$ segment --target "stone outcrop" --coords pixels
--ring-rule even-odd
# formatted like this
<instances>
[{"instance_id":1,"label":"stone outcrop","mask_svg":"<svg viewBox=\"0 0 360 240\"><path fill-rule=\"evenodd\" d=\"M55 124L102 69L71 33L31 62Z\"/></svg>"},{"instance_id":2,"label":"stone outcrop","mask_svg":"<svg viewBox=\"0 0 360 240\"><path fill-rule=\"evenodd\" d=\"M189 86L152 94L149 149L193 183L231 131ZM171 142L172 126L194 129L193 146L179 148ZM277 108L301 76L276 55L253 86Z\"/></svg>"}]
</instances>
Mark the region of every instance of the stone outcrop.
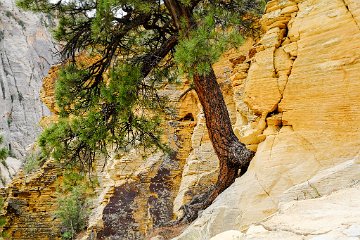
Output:
<instances>
[{"instance_id":1,"label":"stone outcrop","mask_svg":"<svg viewBox=\"0 0 360 240\"><path fill-rule=\"evenodd\" d=\"M357 240L360 236L360 219L358 214L354 214L360 209L360 185L340 190L329 195L318 198L299 201L293 201L285 204L281 204L279 208L279 212L267 220L256 225L251 225L248 230L244 233L234 230L227 231L217 235L209 240L261 240L276 239L299 240L323 240L328 239Z\"/></svg>"},{"instance_id":2,"label":"stone outcrop","mask_svg":"<svg viewBox=\"0 0 360 240\"><path fill-rule=\"evenodd\" d=\"M174 211L178 217L183 213L180 210L181 206L185 204L192 199L193 196L206 190L206 189L217 181L218 171L218 160L209 138L206 126L204 114L199 103L196 102L198 110L197 122L191 137L191 142L192 150L186 160L182 175L180 187L174 203ZM230 77L234 71L236 65L239 70L238 63L239 61L243 62L252 46L253 40L248 40L243 46L236 50L230 51L223 55L221 59L213 66L218 81L221 87L230 116L232 122L234 126L243 124L236 121L241 117L241 112L237 111L238 105L242 105L237 100L242 89L240 72L237 73L236 79Z\"/></svg>"},{"instance_id":3,"label":"stone outcrop","mask_svg":"<svg viewBox=\"0 0 360 240\"><path fill-rule=\"evenodd\" d=\"M35 14L19 10L15 5L15 0L2 0L0 3L0 120L0 133L4 136L5 144L9 149L13 158L6 159L6 164L0 165L2 179L0 186L3 186L13 175L19 168L25 156L28 145L32 144L41 130L38 123L41 118L50 113L41 101L39 95L41 84L41 80L46 74L51 65L56 61L53 56L55 51L51 36L46 27L52 22L49 16Z\"/></svg>"},{"instance_id":4,"label":"stone outcrop","mask_svg":"<svg viewBox=\"0 0 360 240\"><path fill-rule=\"evenodd\" d=\"M358 239L354 237L360 236L359 227L360 217L354 213L358 211L360 202L358 195L360 188L360 164L358 155L356 158L337 165L331 168L323 170L307 181L294 186L285 191L279 198L277 212L264 220L250 226L241 232L239 228L225 231L210 237L212 229L206 228L200 233L193 231L193 226L184 232L187 240L198 239L205 236L206 239L217 240L221 240L273 239L336 239ZM231 186L222 197L230 196L227 202L223 198L219 198L211 207L212 213L218 213L228 208L229 200L234 197L229 194L237 195L236 189ZM223 215L208 219L211 228L216 227L212 224L221 224L220 218L225 218L230 216L225 210ZM203 222L198 221L196 226L201 227ZM226 229L223 225L217 230Z\"/></svg>"},{"instance_id":5,"label":"stone outcrop","mask_svg":"<svg viewBox=\"0 0 360 240\"><path fill-rule=\"evenodd\" d=\"M40 239L49 240L60 239L60 225L59 220L55 216L55 212L57 205L57 194L56 190L62 177L58 177L60 171L52 161L47 161L42 168L35 172L31 176L25 175L22 170L8 186L5 193L6 199L4 208L6 219L6 223L3 228L3 233L11 239L26 240Z\"/></svg>"},{"instance_id":6,"label":"stone outcrop","mask_svg":"<svg viewBox=\"0 0 360 240\"><path fill-rule=\"evenodd\" d=\"M174 117L166 121L163 127L164 131L164 139L175 151L174 155L168 156L160 153L156 153L144 158L140 152L133 150L128 153L114 153L112 157L108 160L103 170L103 161L99 162L98 170L100 185L97 195L99 196L94 203L95 207L91 214L87 233L82 239L95 237L99 239L142 239L155 228L160 228L182 214L179 208L196 194L204 190L216 181L217 175L218 162L207 133L204 117L196 95L194 91L188 91L190 86L188 81L184 80L182 86L170 85L163 88L160 92L168 97L176 113ZM235 125L236 119L236 111L232 83L230 76L234 65L231 61L247 54L248 49L252 47L252 42L248 41L240 50L228 52L214 67L225 96L225 100L230 110L231 119ZM41 94L43 101L54 114L41 120L44 126L55 120L58 112L54 99L54 86L59 68L56 66L51 68L48 75L44 80ZM168 236L173 236L171 230ZM82 59L86 62L86 58Z\"/></svg>"},{"instance_id":7,"label":"stone outcrop","mask_svg":"<svg viewBox=\"0 0 360 240\"><path fill-rule=\"evenodd\" d=\"M247 144L258 143L257 152L245 175L240 178L213 203L178 239L207 239L226 230L245 230L253 223L257 222L278 211L279 201L284 198L293 199L309 198L317 196L311 179L321 171L353 159L359 152L359 133L358 128L360 101L359 89L360 45L360 38L358 1L290 0L279 1L275 0L268 3L266 12L261 21L265 33L256 47L257 52L252 59L247 74L244 78L244 89L242 100L251 110L244 113L244 108L237 109L243 117L253 113L254 120L246 124L247 117L240 119L245 125L239 125L238 134ZM351 181L359 181L358 173L337 174L343 178L344 187L351 185ZM319 195L336 190L340 187L322 182L315 186L320 186ZM330 175L339 180L331 171L318 178ZM295 194L294 186L304 192ZM338 168L347 168L340 164ZM240 69L247 68L243 64Z\"/></svg>"},{"instance_id":8,"label":"stone outcrop","mask_svg":"<svg viewBox=\"0 0 360 240\"><path fill-rule=\"evenodd\" d=\"M99 159L97 163L97 173L100 185L97 191L97 197L93 202L93 209L90 216L87 232L82 235L82 239L142 239L154 229L160 227L174 219L173 208L173 203L178 191L182 172L186 159L192 150L191 139L199 110L196 96L192 91L182 97L182 95L189 87L189 82L184 82L183 86L170 85L163 88L160 92L168 97L176 113L174 117L164 122L164 140L174 149L174 154L166 154L158 152L149 155L134 149L126 153L122 152L114 152L111 157L107 159L105 167L103 159ZM56 66L50 69L49 74L44 80L43 87L41 93L44 102L55 115L47 117L42 120L43 125L56 120L57 109L54 99L54 88L59 68ZM81 62L89 61L86 57L82 56Z\"/></svg>"},{"instance_id":9,"label":"stone outcrop","mask_svg":"<svg viewBox=\"0 0 360 240\"><path fill-rule=\"evenodd\" d=\"M261 39L256 43L249 41L239 49L233 50L225 54L214 67L219 82L223 91L235 132L239 139L256 152L247 172L217 198L212 205L201 213L199 218L175 239L180 240L203 239L290 239L326 239L335 236L343 239L357 237L358 218L347 215L359 208L359 157L360 134L357 123L360 119L360 81L360 51L359 4L357 0L274 0L267 3L266 13L261 20L264 33ZM203 114L195 93L187 90L190 84L184 80L183 86L166 86L162 91L176 107L176 116L164 123L164 138L175 151L175 155L167 156L157 152L144 158L139 151L113 154L99 175L100 184L87 231L80 239L143 239L150 233L158 239L174 237L179 228L160 228L166 223L182 215L181 206L186 203L196 194L206 189L216 181L218 163L208 136ZM53 99L53 85L57 71L55 67L49 77L45 79L43 96L46 103L53 112L57 112ZM340 214L334 224L344 223L341 228L334 228L333 222L326 223L331 213L332 207ZM306 218L314 225L298 224L292 218L302 220ZM318 206L322 213L317 212L311 205ZM17 222L19 217L13 214L13 222ZM54 185L49 182L44 191ZM339 209L334 207L334 202L339 202ZM28 224L22 231L30 231ZM48 196L51 203L51 193L40 196ZM153 234L152 229L161 227ZM301 208L308 210L308 216ZM102 160L98 169L102 169Z\"/></svg>"}]
</instances>

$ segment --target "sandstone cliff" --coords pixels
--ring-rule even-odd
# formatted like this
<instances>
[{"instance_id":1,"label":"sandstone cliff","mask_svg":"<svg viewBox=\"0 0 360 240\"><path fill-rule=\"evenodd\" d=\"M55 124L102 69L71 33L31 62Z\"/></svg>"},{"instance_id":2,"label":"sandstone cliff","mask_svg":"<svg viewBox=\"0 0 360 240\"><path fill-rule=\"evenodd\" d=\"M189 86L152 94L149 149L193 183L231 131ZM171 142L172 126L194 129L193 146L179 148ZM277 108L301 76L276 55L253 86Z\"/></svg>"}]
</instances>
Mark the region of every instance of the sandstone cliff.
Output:
<instances>
[{"instance_id":1,"label":"sandstone cliff","mask_svg":"<svg viewBox=\"0 0 360 240\"><path fill-rule=\"evenodd\" d=\"M359 150L360 138L357 124L360 119L360 72L360 3L356 0L272 0L267 5L266 12L261 21L264 33L260 41L255 43L249 40L240 48L226 53L214 66L218 80L221 85L235 131L239 138L256 152L247 172L214 201L209 208L203 211L200 217L176 238L180 240L209 239L228 230L233 230L213 239L258 239L327 239L331 237L346 239L357 239L360 218L351 214L359 209L358 189L360 180ZM181 206L190 200L193 195L205 189L216 180L218 163L207 133L203 114L195 93L191 91L180 98L188 86L186 81L183 87L167 86L162 90L176 106L176 116L166 122L164 137L177 152L172 157L156 153L144 159L135 149L128 154L114 153L103 170L99 172L100 186L97 193L87 232L82 235L81 239L143 239L156 228L182 214ZM42 236L33 235L33 239L51 239L50 229L57 229L50 214L51 208L42 212L41 204L33 201L31 193L37 186L44 202L54 203L54 197L49 190L54 187L55 179L40 186L30 180L27 186L25 176L19 176L12 189L22 182L21 194L14 195L15 191L9 191L8 198L22 202L21 212L10 214L13 224L8 228L10 232L21 232L16 239L28 239L32 228L26 224L26 216L33 216L42 221ZM54 77L45 78L43 96L50 109L57 113L52 97ZM182 229L167 228L155 233L169 239ZM318 220L331 216L326 213L332 209L338 213L336 222ZM36 172L45 176L53 174L52 170ZM333 206L335 202L340 204L339 209ZM313 209L312 205L320 207L319 211Z\"/></svg>"},{"instance_id":2,"label":"sandstone cliff","mask_svg":"<svg viewBox=\"0 0 360 240\"><path fill-rule=\"evenodd\" d=\"M12 175L16 173L19 168L24 157L29 144L32 144L41 130L38 123L42 116L49 114L48 110L42 103L40 99L39 93L41 85L41 80L46 74L49 68L55 61L53 56L54 52L54 45L50 34L46 27L52 22L45 16L22 11L17 8L14 0L2 0L0 3L0 120L0 132L4 137L6 144L10 151L13 158L8 158L5 165L0 164L1 172L1 179L0 186L9 181Z\"/></svg>"},{"instance_id":3,"label":"sandstone cliff","mask_svg":"<svg viewBox=\"0 0 360 240\"><path fill-rule=\"evenodd\" d=\"M244 230L251 224L259 221L278 211L280 203L294 200L318 197L336 190L358 184L360 178L359 174L351 174L347 172L338 173L329 178L334 180L320 186L316 179L311 183L314 176L323 175L322 171L355 158L359 152L359 139L358 123L360 119L359 110L359 80L360 54L359 1L295 0L269 1L262 23L265 33L257 46L257 52L251 62L244 84L243 100L252 112L260 118L258 124L251 123L251 128L256 134L258 140L260 136L265 139L259 146L246 174L240 178L215 201L178 239L207 239L225 230ZM358 169L358 161L355 161L353 168Z\"/></svg>"}]
</instances>

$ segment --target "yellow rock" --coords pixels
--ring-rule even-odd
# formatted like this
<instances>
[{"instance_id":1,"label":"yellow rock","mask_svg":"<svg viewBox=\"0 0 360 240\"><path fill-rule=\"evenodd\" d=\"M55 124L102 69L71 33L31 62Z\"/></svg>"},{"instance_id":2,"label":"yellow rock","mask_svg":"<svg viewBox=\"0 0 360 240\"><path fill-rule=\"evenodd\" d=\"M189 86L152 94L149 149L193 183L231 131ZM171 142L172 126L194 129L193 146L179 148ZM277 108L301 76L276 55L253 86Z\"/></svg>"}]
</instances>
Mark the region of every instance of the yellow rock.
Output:
<instances>
[{"instance_id":1,"label":"yellow rock","mask_svg":"<svg viewBox=\"0 0 360 240\"><path fill-rule=\"evenodd\" d=\"M258 144L255 157L250 164L247 172L228 189L186 230L175 240L187 240L192 236L207 239L229 229L245 230L248 226L270 216L277 211L279 202L284 192L304 189L308 192L315 193L307 181L315 181L326 172L326 177L316 186L328 193L338 189L341 184L354 184L359 176L353 166L336 173L336 177L329 169L337 169L348 161L358 164L359 160L360 133L359 129L360 115L360 23L360 2L356 0L336 0L332 1L320 0L275 0L268 2L266 12L261 21L263 29L267 31L262 39L262 44L256 48L258 52L253 58L245 80L244 93L239 87L233 92L243 97L242 101L248 105L248 112L254 112L256 117L246 123L246 108L236 103L239 113L235 130L240 137L250 134L242 139L251 143L256 143L259 137L266 136L265 140ZM257 129L258 118L267 114L266 127L262 132ZM287 29L287 35L282 38L279 29ZM329 185L330 180L338 182Z\"/></svg>"},{"instance_id":2,"label":"yellow rock","mask_svg":"<svg viewBox=\"0 0 360 240\"><path fill-rule=\"evenodd\" d=\"M279 199L285 191L312 178L321 171L353 158L359 164L360 131L358 126L360 121L360 5L359 0L273 0L268 3L266 12L261 21L262 27L266 32L255 47L252 41L246 42L244 47L227 52L214 67L227 104L236 135L253 150L257 151L246 174L237 180L190 228L180 239L187 239L189 235L207 239L228 229L242 229L269 216L278 210ZM190 82L184 80L184 88L169 86L162 90L178 108L176 118L166 122L164 139L177 150L174 158L168 159L158 152L144 158L136 151L111 158L102 176L97 206L92 213L88 234L97 233L99 237L106 237L106 231L124 229L119 238L125 239L131 234L142 237L154 227L181 214L180 207L200 191L204 190L216 181L218 172L218 161L210 142L200 104L194 91L187 91ZM53 92L54 82L51 73L43 85L45 90L42 94L44 101L54 113L58 112L54 103ZM29 235L30 224L18 231L22 222L14 216L13 225L9 227L17 240ZM31 194L29 209L47 210L36 201L35 190ZM50 196L50 189L44 188L39 190L44 198ZM112 226L108 224L115 218L122 226ZM166 209L162 213L156 209Z\"/></svg>"},{"instance_id":3,"label":"yellow rock","mask_svg":"<svg viewBox=\"0 0 360 240\"><path fill-rule=\"evenodd\" d=\"M6 190L5 208L6 223L3 228L4 232L12 239L16 240L27 239L42 239L47 240L60 239L59 219L54 217L54 213L56 209L56 189L61 181L61 178L58 178L58 170L52 161L47 161L42 168L31 175L26 175L21 171L13 180Z\"/></svg>"}]
</instances>

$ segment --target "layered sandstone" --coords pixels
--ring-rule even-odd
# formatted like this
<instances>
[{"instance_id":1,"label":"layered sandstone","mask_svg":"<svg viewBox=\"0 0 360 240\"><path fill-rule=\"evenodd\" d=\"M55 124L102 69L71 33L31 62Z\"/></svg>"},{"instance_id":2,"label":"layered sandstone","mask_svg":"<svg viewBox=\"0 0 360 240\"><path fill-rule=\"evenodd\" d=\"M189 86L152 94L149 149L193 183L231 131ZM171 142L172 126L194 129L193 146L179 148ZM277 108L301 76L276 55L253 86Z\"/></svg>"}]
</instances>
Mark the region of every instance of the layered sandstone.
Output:
<instances>
[{"instance_id":1,"label":"layered sandstone","mask_svg":"<svg viewBox=\"0 0 360 240\"><path fill-rule=\"evenodd\" d=\"M360 58L360 31L358 21L360 14L357 1L291 0L275 1L269 1L262 23L265 33L256 48L257 52L251 62L245 81L245 85L242 99L259 120L239 129L239 135L253 132L252 138L246 138L248 144L259 142L261 137L263 141L258 146L256 154L246 174L240 178L214 202L214 204L203 212L201 217L197 220L177 239L208 238L226 230L238 230L245 229L251 224L265 218L278 210L279 200L284 198L283 193L297 184L305 183L319 172L355 157L359 151L359 133L357 123L360 119L360 96L358 92L360 88L359 76ZM359 181L360 175L341 174L341 182ZM337 190L337 186L329 184L327 192Z\"/></svg>"},{"instance_id":2,"label":"layered sandstone","mask_svg":"<svg viewBox=\"0 0 360 240\"><path fill-rule=\"evenodd\" d=\"M259 237L284 239L292 234L284 230L297 228L296 223L289 227L280 228L290 217L278 218L278 225L262 220L282 209L285 204L298 219L306 217L295 211L302 207L311 207L311 203L322 204L320 200L330 201L324 211L337 199L343 200L343 207L348 205L346 199L330 195L334 191L351 187L339 195L357 194L358 189L353 187L360 181L358 155L360 139L357 123L360 119L359 71L360 65L360 13L358 0L273 0L268 3L266 12L261 21L264 33L258 44L248 40L242 48L226 53L214 67L225 98L236 135L250 148L257 151L247 172L214 201L188 229L176 239L208 239L227 230L236 230L228 234L244 236L240 231L252 226L245 236L247 240ZM183 86L167 86L162 90L176 107L176 115L164 123L165 134L164 139L175 149L175 154L170 157L158 152L144 158L140 152L116 153L109 159L103 171L99 171L100 186L90 219L88 230L82 239L142 239L154 229L182 215L181 206L197 194L216 182L218 162L208 136L203 114L195 93L187 90L190 83L185 81ZM56 74L54 70L53 75L45 80L43 96L49 107L56 112L53 96L53 88ZM332 233L347 237L358 226L344 220L349 227ZM291 208L291 204L299 200L310 201L298 206ZM31 228L27 226L23 230L24 237ZM53 201L49 192L48 198L43 201ZM265 230L257 228L260 221ZM160 232L164 237L169 237L166 232ZM341 219L347 219L345 212ZM44 221L50 223L48 216ZM14 221L20 218L14 215ZM349 206L348 211L355 211Z\"/></svg>"},{"instance_id":3,"label":"layered sandstone","mask_svg":"<svg viewBox=\"0 0 360 240\"><path fill-rule=\"evenodd\" d=\"M163 226L181 215L180 207L187 202L196 194L206 189L216 181L218 164L217 158L209 138L200 104L194 91L188 91L190 86L188 80L183 80L182 86L172 85L165 86L159 93L167 96L170 100L169 105L175 109L175 115L166 121L163 126L165 134L163 138L175 152L172 156L156 153L144 158L141 152L133 150L128 153L113 153L112 157L108 160L103 170L103 160L98 164L100 185L97 195L99 196L94 202L94 209L91 214L87 234L83 238L95 237L101 239L115 238L122 239L142 239L154 229ZM233 62L247 54L252 45L252 41L248 41L241 49L230 51L214 66L215 71L224 94L225 100L229 109L232 122L236 123L236 109L233 90L233 83L230 78L235 64ZM44 80L41 96L44 102L55 115L43 119L42 124L46 125L55 120L58 112L55 102L54 93L55 83L59 67L55 66L49 71L49 75Z\"/></svg>"},{"instance_id":4,"label":"layered sandstone","mask_svg":"<svg viewBox=\"0 0 360 240\"><path fill-rule=\"evenodd\" d=\"M25 240L41 239L48 240L60 239L60 221L55 217L55 213L57 205L57 189L61 180L59 176L59 171L54 162L49 161L44 164L44 166L30 176L26 175L21 171L11 183L6 190L6 199L4 208L6 219L6 223L2 230L4 234L12 239Z\"/></svg>"},{"instance_id":5,"label":"layered sandstone","mask_svg":"<svg viewBox=\"0 0 360 240\"><path fill-rule=\"evenodd\" d=\"M244 233L234 230L230 230L217 235L209 240L262 240L275 239L298 240L321 240L330 239L353 240L358 240L360 236L360 218L356 213L360 207L360 188L358 186L340 190L327 196L301 201L295 201L281 205L278 213L265 221L252 226Z\"/></svg>"}]
</instances>

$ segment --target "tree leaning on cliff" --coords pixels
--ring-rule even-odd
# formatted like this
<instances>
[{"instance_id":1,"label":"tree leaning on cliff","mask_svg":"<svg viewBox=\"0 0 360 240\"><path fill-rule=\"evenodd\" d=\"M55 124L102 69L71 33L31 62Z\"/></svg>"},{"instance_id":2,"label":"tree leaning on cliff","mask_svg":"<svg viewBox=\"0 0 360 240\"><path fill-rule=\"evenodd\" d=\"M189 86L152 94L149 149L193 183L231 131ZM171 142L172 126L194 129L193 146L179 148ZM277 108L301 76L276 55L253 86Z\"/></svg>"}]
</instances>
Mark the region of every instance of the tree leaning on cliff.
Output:
<instances>
[{"instance_id":1,"label":"tree leaning on cliff","mask_svg":"<svg viewBox=\"0 0 360 240\"><path fill-rule=\"evenodd\" d=\"M57 159L69 159L66 163L71 164L75 162L90 169L96 152L107 153L106 147L112 144L118 149L127 149L131 146L143 147L147 148L154 145L166 150L166 146L161 143L159 136L160 117L166 108L163 97L159 96L156 90L159 85L171 82L175 73L180 72L193 81L193 87L202 105L210 138L220 163L220 172L217 183L209 192L196 196L190 203L182 207L185 213L182 221L193 221L197 216L198 211L210 205L217 195L227 188L237 177L239 169L247 166L253 155L237 138L233 132L228 112L213 70L212 65L223 52L241 41L241 34L252 30L252 20L258 16L264 5L264 1L258 0L118 0L61 0L50 3L46 0L19 0L18 5L23 8L57 15L60 24L54 34L56 39L65 45L61 52L64 62L64 67L61 71L56 86L56 98L60 111L60 121L45 131L40 138L40 145ZM85 54L93 59L90 63L79 60Z\"/></svg>"}]
</instances>

